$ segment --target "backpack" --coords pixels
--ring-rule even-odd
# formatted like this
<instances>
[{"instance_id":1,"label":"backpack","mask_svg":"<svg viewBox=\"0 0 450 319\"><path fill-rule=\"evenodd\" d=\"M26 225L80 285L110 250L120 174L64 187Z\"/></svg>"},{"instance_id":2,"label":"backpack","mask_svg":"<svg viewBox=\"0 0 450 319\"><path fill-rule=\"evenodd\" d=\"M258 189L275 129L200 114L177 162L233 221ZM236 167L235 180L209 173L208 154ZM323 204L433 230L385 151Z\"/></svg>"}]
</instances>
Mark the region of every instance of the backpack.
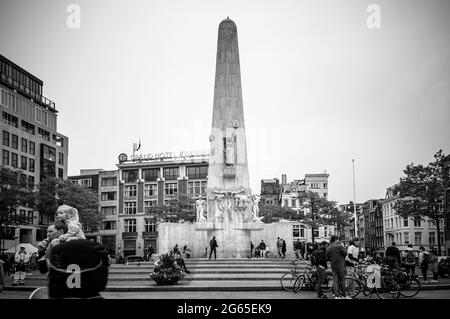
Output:
<instances>
[{"instance_id":1,"label":"backpack","mask_svg":"<svg viewBox=\"0 0 450 319\"><path fill-rule=\"evenodd\" d=\"M317 250L311 255L310 259L311 263L311 265L316 266L318 266L319 259L318 256L319 252L320 254L319 250Z\"/></svg>"},{"instance_id":2,"label":"backpack","mask_svg":"<svg viewBox=\"0 0 450 319\"><path fill-rule=\"evenodd\" d=\"M407 265L415 265L416 261L416 259L413 252L412 251L408 251L405 258L405 261Z\"/></svg>"}]
</instances>

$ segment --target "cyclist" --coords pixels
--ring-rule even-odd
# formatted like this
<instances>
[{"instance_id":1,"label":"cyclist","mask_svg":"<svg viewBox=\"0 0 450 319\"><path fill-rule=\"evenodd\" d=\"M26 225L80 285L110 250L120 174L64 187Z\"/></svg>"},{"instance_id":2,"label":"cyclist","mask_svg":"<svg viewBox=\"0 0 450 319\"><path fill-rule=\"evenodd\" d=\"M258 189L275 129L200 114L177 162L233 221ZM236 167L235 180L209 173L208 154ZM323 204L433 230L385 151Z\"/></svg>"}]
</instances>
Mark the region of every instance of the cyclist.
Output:
<instances>
[{"instance_id":1,"label":"cyclist","mask_svg":"<svg viewBox=\"0 0 450 319\"><path fill-rule=\"evenodd\" d=\"M316 251L314 251L311 257L311 265L316 266L317 279L317 283L316 288L318 298L325 299L329 299L323 292L322 286L325 278L327 266L326 249L328 245L327 241L322 241Z\"/></svg>"},{"instance_id":2,"label":"cyclist","mask_svg":"<svg viewBox=\"0 0 450 319\"><path fill-rule=\"evenodd\" d=\"M345 264L347 267L351 267L350 271L354 271L353 267L357 266L358 262L359 249L355 243L357 243L357 239L353 239L349 241L349 246L347 249L347 254L345 262Z\"/></svg>"}]
</instances>

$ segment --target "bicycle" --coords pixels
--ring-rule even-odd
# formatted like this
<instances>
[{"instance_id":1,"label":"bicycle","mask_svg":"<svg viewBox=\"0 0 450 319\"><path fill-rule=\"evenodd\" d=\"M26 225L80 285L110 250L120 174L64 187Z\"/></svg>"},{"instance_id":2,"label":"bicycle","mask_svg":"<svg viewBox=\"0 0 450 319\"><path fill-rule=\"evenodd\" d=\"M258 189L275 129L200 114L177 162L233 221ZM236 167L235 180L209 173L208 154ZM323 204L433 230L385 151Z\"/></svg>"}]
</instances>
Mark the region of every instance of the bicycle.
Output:
<instances>
[{"instance_id":1,"label":"bicycle","mask_svg":"<svg viewBox=\"0 0 450 319\"><path fill-rule=\"evenodd\" d=\"M371 299L374 293L380 299L398 299L400 295L400 289L397 283L389 276L384 274L390 271L389 270L388 267L376 265L370 265L374 266L367 270L371 273L367 278L367 283L368 295Z\"/></svg>"},{"instance_id":2,"label":"bicycle","mask_svg":"<svg viewBox=\"0 0 450 319\"><path fill-rule=\"evenodd\" d=\"M292 292L293 290L294 284L296 280L300 274L297 270L297 265L295 261L296 260L292 261L293 269L292 269L288 272L282 275L280 279L281 286L284 290Z\"/></svg>"},{"instance_id":3,"label":"bicycle","mask_svg":"<svg viewBox=\"0 0 450 319\"><path fill-rule=\"evenodd\" d=\"M389 271L388 270L388 275L396 282L400 289L400 295L407 297L413 297L417 295L420 291L420 283L417 275L404 271L404 269L395 269L395 268Z\"/></svg>"},{"instance_id":4,"label":"bicycle","mask_svg":"<svg viewBox=\"0 0 450 319\"><path fill-rule=\"evenodd\" d=\"M306 267L302 274L297 277L294 283L293 288L294 293L298 292L304 287L308 287L311 289L315 289L317 284L317 273L308 261ZM328 271L326 271L324 281L322 285L322 290L325 292L330 292L332 289L332 274Z\"/></svg>"}]
</instances>

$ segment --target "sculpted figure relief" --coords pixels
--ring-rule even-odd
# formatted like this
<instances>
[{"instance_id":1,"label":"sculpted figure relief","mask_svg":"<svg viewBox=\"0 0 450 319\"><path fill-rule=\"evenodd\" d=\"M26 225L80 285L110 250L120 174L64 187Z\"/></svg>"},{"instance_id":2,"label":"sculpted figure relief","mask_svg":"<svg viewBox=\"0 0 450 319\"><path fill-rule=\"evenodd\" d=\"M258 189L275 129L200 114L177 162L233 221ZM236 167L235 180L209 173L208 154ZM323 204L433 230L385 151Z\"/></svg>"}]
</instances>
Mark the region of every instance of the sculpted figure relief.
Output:
<instances>
[{"instance_id":1,"label":"sculpted figure relief","mask_svg":"<svg viewBox=\"0 0 450 319\"><path fill-rule=\"evenodd\" d=\"M255 194L255 195L252 196L252 218L253 222L262 222L260 221L264 218L263 217L259 217L259 206L260 196Z\"/></svg>"},{"instance_id":2,"label":"sculpted figure relief","mask_svg":"<svg viewBox=\"0 0 450 319\"><path fill-rule=\"evenodd\" d=\"M196 202L197 217L197 221L198 223L202 223L206 222L205 211L205 200L204 200L199 196Z\"/></svg>"}]
</instances>

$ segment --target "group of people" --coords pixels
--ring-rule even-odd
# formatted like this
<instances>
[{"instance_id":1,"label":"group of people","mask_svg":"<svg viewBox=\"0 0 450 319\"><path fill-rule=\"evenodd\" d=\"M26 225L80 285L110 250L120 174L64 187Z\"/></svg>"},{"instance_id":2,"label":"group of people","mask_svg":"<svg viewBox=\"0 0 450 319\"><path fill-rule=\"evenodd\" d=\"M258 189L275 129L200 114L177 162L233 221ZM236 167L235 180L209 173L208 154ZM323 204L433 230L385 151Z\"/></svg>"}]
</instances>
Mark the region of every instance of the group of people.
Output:
<instances>
[{"instance_id":1,"label":"group of people","mask_svg":"<svg viewBox=\"0 0 450 319\"><path fill-rule=\"evenodd\" d=\"M67 205L62 205L57 208L55 222L47 228L46 238L38 244L38 269L43 274L47 274L48 283L46 287L42 287L33 292L31 298L101 298L100 292L106 288L108 275L109 255L106 249L98 243L87 240L85 236L80 223L77 209ZM26 251L25 246L21 246L19 251L15 254L16 271L14 275L13 285L23 285L25 280L27 265L30 259L30 254Z\"/></svg>"},{"instance_id":2,"label":"group of people","mask_svg":"<svg viewBox=\"0 0 450 319\"><path fill-rule=\"evenodd\" d=\"M432 272L433 279L429 281L431 283L438 283L438 258L436 249L432 249L428 251L421 245L418 253L413 250L413 246L409 244L405 252L401 253L397 247L395 241L386 249L384 263L393 269L394 268L404 267L406 271L412 274L415 274L415 269L417 264L419 265L423 276L423 283L428 283L428 271Z\"/></svg>"}]
</instances>

